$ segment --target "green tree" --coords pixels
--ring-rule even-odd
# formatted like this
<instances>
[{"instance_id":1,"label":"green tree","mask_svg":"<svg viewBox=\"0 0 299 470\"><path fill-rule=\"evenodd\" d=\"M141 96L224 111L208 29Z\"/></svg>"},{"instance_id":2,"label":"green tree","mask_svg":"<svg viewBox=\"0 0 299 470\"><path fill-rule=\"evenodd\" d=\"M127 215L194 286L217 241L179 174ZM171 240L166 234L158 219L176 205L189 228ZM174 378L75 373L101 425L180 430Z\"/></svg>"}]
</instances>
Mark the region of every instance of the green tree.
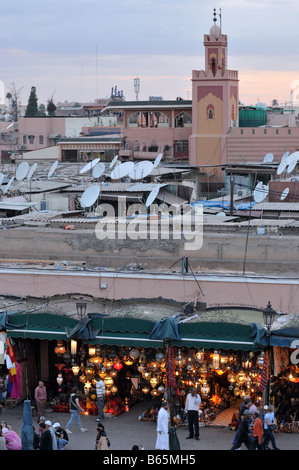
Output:
<instances>
[{"instance_id":1,"label":"green tree","mask_svg":"<svg viewBox=\"0 0 299 470\"><path fill-rule=\"evenodd\" d=\"M49 116L55 116L55 113L57 108L53 101L52 97L49 101L48 99L47 111Z\"/></svg>"},{"instance_id":2,"label":"green tree","mask_svg":"<svg viewBox=\"0 0 299 470\"><path fill-rule=\"evenodd\" d=\"M32 86L26 110L25 117L29 117L36 116L39 114L38 105L38 101L36 93L36 87Z\"/></svg>"},{"instance_id":3,"label":"green tree","mask_svg":"<svg viewBox=\"0 0 299 470\"><path fill-rule=\"evenodd\" d=\"M277 107L279 104L277 100L278 99L273 99L272 101L272 105L273 107Z\"/></svg>"}]
</instances>

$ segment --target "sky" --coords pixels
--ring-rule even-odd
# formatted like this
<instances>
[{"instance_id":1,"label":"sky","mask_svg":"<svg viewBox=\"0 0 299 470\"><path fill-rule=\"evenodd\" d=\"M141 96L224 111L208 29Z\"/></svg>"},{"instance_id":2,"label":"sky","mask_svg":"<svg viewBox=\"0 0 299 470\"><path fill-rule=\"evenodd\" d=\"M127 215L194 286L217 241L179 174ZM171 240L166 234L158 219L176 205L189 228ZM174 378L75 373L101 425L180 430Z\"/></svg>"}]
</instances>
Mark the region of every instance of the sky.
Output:
<instances>
[{"instance_id":1,"label":"sky","mask_svg":"<svg viewBox=\"0 0 299 470\"><path fill-rule=\"evenodd\" d=\"M204 70L204 53L203 38L213 24L213 8L217 10L217 22L219 26L221 13L222 33L228 36L228 69L239 71L239 99L246 105L254 105L260 101L269 105L275 99L281 104L290 103L291 88L295 90L295 98L299 100L299 29L298 25L299 5L298 0L224 0L211 3L203 0L15 0L1 4L0 50L1 64L0 80L5 84L5 94L14 88L18 93L20 103L27 105L31 87L35 86L39 104L46 104L51 97L56 102L89 102L110 96L112 87L122 90L126 100L135 100L134 78L138 77L140 81L139 100L148 100L150 96L161 96L166 100L174 100L178 97L191 100L192 81L192 70Z\"/></svg>"}]
</instances>

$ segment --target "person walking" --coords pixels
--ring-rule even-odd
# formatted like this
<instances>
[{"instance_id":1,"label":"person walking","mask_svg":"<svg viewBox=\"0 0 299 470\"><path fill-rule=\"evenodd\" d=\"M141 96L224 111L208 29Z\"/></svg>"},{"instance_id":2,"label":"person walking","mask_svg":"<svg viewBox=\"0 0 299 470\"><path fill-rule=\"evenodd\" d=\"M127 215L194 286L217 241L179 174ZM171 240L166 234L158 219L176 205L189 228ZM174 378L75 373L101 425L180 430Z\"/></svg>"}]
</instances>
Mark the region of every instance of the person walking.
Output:
<instances>
[{"instance_id":1,"label":"person walking","mask_svg":"<svg viewBox=\"0 0 299 470\"><path fill-rule=\"evenodd\" d=\"M194 434L196 440L199 440L199 412L201 401L201 397L197 392L197 388L193 387L190 392L187 396L185 406L185 411L187 414L188 423L189 435L186 439L192 439Z\"/></svg>"},{"instance_id":2,"label":"person walking","mask_svg":"<svg viewBox=\"0 0 299 470\"><path fill-rule=\"evenodd\" d=\"M74 421L76 420L81 432L84 432L88 430L82 426L80 415L80 412L84 411L80 404L79 400L80 398L78 387L74 387L71 394L70 395L70 408L71 416L68 422L66 427L66 431L69 435L73 433L69 430Z\"/></svg>"},{"instance_id":3,"label":"person walking","mask_svg":"<svg viewBox=\"0 0 299 470\"><path fill-rule=\"evenodd\" d=\"M249 410L244 410L239 424L237 437L236 442L234 442L232 447L231 450L235 450L240 448L243 442L245 444L248 450L250 450L252 442L250 437L249 428L248 421L249 423L250 414Z\"/></svg>"},{"instance_id":4,"label":"person walking","mask_svg":"<svg viewBox=\"0 0 299 470\"><path fill-rule=\"evenodd\" d=\"M39 422L41 415L42 417L45 413L47 401L47 393L46 388L43 381L40 380L37 387L36 386L34 395L37 407L37 414L38 414L37 418L37 422Z\"/></svg>"},{"instance_id":5,"label":"person walking","mask_svg":"<svg viewBox=\"0 0 299 470\"><path fill-rule=\"evenodd\" d=\"M264 432L263 431L263 423L260 417L258 412L254 412L252 416L253 420L254 420L253 431L253 439L252 443L251 450L262 450L262 440Z\"/></svg>"},{"instance_id":6,"label":"person walking","mask_svg":"<svg viewBox=\"0 0 299 470\"><path fill-rule=\"evenodd\" d=\"M279 450L276 444L276 441L274 435L274 430L277 427L275 418L274 407L270 404L266 413L265 412L264 421L264 437L262 443L262 448L264 451L267 447L269 441L271 441L272 446L273 450Z\"/></svg>"},{"instance_id":7,"label":"person walking","mask_svg":"<svg viewBox=\"0 0 299 470\"><path fill-rule=\"evenodd\" d=\"M157 436L155 448L157 450L169 450L169 446L168 423L168 414L167 410L168 406L167 402L163 401L160 409L157 416Z\"/></svg>"},{"instance_id":8,"label":"person walking","mask_svg":"<svg viewBox=\"0 0 299 470\"><path fill-rule=\"evenodd\" d=\"M98 379L96 382L96 394L97 400L98 414L97 421L101 421L104 419L104 415L103 411L105 403L106 391L106 387L104 382L98 375Z\"/></svg>"}]
</instances>

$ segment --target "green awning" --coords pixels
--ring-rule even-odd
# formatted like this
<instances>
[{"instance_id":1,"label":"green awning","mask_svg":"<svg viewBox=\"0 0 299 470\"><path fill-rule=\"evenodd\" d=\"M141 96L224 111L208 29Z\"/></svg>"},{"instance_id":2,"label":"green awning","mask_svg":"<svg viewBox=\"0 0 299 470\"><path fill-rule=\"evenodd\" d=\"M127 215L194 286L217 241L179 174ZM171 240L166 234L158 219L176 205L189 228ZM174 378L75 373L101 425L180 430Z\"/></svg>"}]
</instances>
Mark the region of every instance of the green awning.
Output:
<instances>
[{"instance_id":1,"label":"green awning","mask_svg":"<svg viewBox=\"0 0 299 470\"><path fill-rule=\"evenodd\" d=\"M251 326L247 325L221 322L188 322L178 324L178 330L181 336L181 340L172 340L171 344L180 347L184 346L188 348L194 347L210 349L241 350L246 351L254 349ZM163 347L163 338L149 338L157 323L149 320L115 316L92 319L92 330L98 330L97 336L85 342L92 344L103 344L119 346L149 347L158 348ZM68 340L66 329L74 329L78 324L78 320L61 315L42 313L38 314L26 314L12 315L13 326L7 329L8 337L21 338Z\"/></svg>"}]
</instances>

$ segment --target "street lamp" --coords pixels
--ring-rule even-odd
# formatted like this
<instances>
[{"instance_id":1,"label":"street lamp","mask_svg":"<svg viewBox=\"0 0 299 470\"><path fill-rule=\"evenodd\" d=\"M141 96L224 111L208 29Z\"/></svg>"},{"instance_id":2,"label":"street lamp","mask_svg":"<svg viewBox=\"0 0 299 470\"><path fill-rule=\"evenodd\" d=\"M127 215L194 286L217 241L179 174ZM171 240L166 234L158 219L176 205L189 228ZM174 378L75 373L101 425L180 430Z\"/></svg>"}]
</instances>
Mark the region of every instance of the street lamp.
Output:
<instances>
[{"instance_id":1,"label":"street lamp","mask_svg":"<svg viewBox=\"0 0 299 470\"><path fill-rule=\"evenodd\" d=\"M263 316L264 322L266 329L266 334L269 335L270 333L271 327L274 321L275 317L277 313L276 312L272 307L270 301L268 301L268 305L267 306L263 311Z\"/></svg>"},{"instance_id":2,"label":"street lamp","mask_svg":"<svg viewBox=\"0 0 299 470\"><path fill-rule=\"evenodd\" d=\"M80 319L81 321L86 314L86 311L87 303L85 302L76 302L76 307L77 313Z\"/></svg>"},{"instance_id":3,"label":"street lamp","mask_svg":"<svg viewBox=\"0 0 299 470\"><path fill-rule=\"evenodd\" d=\"M266 399L268 405L270 402L271 380L272 372L272 359L270 341L270 337L271 327L277 314L273 308L272 307L270 301L268 301L267 307L263 310L263 314L264 324L266 328L267 344L268 360L269 374Z\"/></svg>"}]
</instances>

